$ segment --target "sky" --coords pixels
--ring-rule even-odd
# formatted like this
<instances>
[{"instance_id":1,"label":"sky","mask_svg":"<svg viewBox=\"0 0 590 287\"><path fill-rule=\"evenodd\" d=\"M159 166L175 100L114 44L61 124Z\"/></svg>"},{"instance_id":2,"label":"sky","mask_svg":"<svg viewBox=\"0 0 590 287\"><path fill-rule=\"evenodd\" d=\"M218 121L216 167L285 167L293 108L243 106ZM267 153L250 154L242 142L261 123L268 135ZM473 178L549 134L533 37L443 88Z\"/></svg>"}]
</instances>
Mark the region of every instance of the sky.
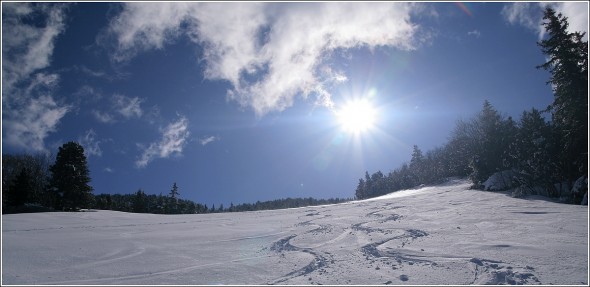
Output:
<instances>
[{"instance_id":1,"label":"sky","mask_svg":"<svg viewBox=\"0 0 590 287\"><path fill-rule=\"evenodd\" d=\"M54 3L2 2L2 153L44 153L55 157L59 147L70 140L80 142L86 151L94 193L133 193L142 188L147 194L167 194L175 182L182 198L210 205L247 203L291 197L352 198L359 178L379 170L386 173L410 160L413 145L418 145L424 152L445 144L457 120L474 117L486 99L504 115L518 120L523 110L542 109L553 101L548 72L535 68L546 60L536 43L546 37L542 24L542 10L549 5L569 18L570 31L588 31L588 4L584 2L495 3L491 2L315 2L301 3L277 2L218 3L180 2L142 3L136 2Z\"/></svg>"}]
</instances>

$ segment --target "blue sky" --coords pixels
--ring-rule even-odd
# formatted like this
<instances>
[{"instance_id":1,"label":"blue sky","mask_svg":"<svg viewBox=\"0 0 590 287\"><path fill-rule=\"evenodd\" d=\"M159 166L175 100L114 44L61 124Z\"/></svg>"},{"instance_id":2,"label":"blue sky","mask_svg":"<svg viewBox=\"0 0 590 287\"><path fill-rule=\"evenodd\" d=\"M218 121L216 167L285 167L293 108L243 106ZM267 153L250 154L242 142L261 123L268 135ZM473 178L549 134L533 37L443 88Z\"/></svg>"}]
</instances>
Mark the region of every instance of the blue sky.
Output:
<instances>
[{"instance_id":1,"label":"blue sky","mask_svg":"<svg viewBox=\"0 0 590 287\"><path fill-rule=\"evenodd\" d=\"M542 8L549 5L569 17L571 31L588 31L588 4L584 2L534 3L383 3L65 3L2 3L2 153L31 152L56 153L59 146L68 141L80 141L87 153L94 193L133 193L140 188L149 194L167 194L175 181L183 198L215 206L294 197L353 197L358 180L366 171L387 173L409 159L414 143L426 151L445 143L456 121L474 116L486 98L501 112L517 119L524 110L545 108L552 100L551 87L545 84L550 74L534 68L545 61L536 42L543 38ZM376 113L371 127L359 132L346 131L336 115L348 102L361 99L371 103Z\"/></svg>"}]
</instances>

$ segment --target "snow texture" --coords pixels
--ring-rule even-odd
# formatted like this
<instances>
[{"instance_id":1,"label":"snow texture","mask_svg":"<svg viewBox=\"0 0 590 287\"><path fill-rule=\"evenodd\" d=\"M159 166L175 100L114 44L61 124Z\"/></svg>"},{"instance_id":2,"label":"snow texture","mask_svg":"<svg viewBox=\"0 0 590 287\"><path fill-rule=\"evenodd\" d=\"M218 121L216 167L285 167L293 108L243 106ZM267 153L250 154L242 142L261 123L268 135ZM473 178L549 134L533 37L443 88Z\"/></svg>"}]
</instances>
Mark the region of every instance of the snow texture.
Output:
<instances>
[{"instance_id":1,"label":"snow texture","mask_svg":"<svg viewBox=\"0 0 590 287\"><path fill-rule=\"evenodd\" d=\"M506 171L497 172L493 174L483 183L484 187L484 190L489 191L504 191L510 189L512 186L512 180L516 173L511 170L504 170Z\"/></svg>"},{"instance_id":2,"label":"snow texture","mask_svg":"<svg viewBox=\"0 0 590 287\"><path fill-rule=\"evenodd\" d=\"M537 196L524 199L513 198L504 193L469 190L470 181L456 180L444 185L397 192L377 198L340 204L281 210L197 215L165 215L137 214L109 211L61 213L12 214L2 216L2 284L119 285L139 284L143 285L284 284L354 284L363 285L406 284L417 285L436 284L453 285L476 284L545 284L586 285L588 281L588 206L561 204L544 200Z\"/></svg>"}]
</instances>

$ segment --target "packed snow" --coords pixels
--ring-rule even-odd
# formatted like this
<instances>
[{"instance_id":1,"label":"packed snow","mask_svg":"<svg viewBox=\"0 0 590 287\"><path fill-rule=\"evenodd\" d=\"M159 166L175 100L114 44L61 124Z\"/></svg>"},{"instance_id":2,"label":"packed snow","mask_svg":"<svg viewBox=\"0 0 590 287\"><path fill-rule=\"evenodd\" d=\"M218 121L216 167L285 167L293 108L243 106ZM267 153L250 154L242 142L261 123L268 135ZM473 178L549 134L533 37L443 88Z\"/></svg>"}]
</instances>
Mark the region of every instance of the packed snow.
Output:
<instances>
[{"instance_id":1,"label":"packed snow","mask_svg":"<svg viewBox=\"0 0 590 287\"><path fill-rule=\"evenodd\" d=\"M118 285L139 284L143 285L166 284L194 285L231 284L394 284L424 285L429 284L545 284L588 285L588 207L555 203L538 196L525 199L512 198L506 193L469 190L470 183L462 179L444 185L397 192L377 198L340 204L280 210L234 213L183 215L157 215L104 211L69 213L12 214L2 216L2 284Z\"/></svg>"}]
</instances>

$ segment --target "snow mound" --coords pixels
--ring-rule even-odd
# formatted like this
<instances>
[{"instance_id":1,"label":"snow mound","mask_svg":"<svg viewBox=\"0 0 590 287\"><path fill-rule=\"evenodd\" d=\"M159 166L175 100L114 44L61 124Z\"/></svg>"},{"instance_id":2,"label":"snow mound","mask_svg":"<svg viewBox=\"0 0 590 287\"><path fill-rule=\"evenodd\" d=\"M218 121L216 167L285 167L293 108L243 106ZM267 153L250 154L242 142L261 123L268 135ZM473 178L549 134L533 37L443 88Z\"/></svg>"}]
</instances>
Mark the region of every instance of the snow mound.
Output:
<instances>
[{"instance_id":1,"label":"snow mound","mask_svg":"<svg viewBox=\"0 0 590 287\"><path fill-rule=\"evenodd\" d=\"M515 171L509 170L497 172L491 176L483 183L484 187L484 190L489 191L504 191L510 189L512 186L512 180L516 175Z\"/></svg>"}]
</instances>

